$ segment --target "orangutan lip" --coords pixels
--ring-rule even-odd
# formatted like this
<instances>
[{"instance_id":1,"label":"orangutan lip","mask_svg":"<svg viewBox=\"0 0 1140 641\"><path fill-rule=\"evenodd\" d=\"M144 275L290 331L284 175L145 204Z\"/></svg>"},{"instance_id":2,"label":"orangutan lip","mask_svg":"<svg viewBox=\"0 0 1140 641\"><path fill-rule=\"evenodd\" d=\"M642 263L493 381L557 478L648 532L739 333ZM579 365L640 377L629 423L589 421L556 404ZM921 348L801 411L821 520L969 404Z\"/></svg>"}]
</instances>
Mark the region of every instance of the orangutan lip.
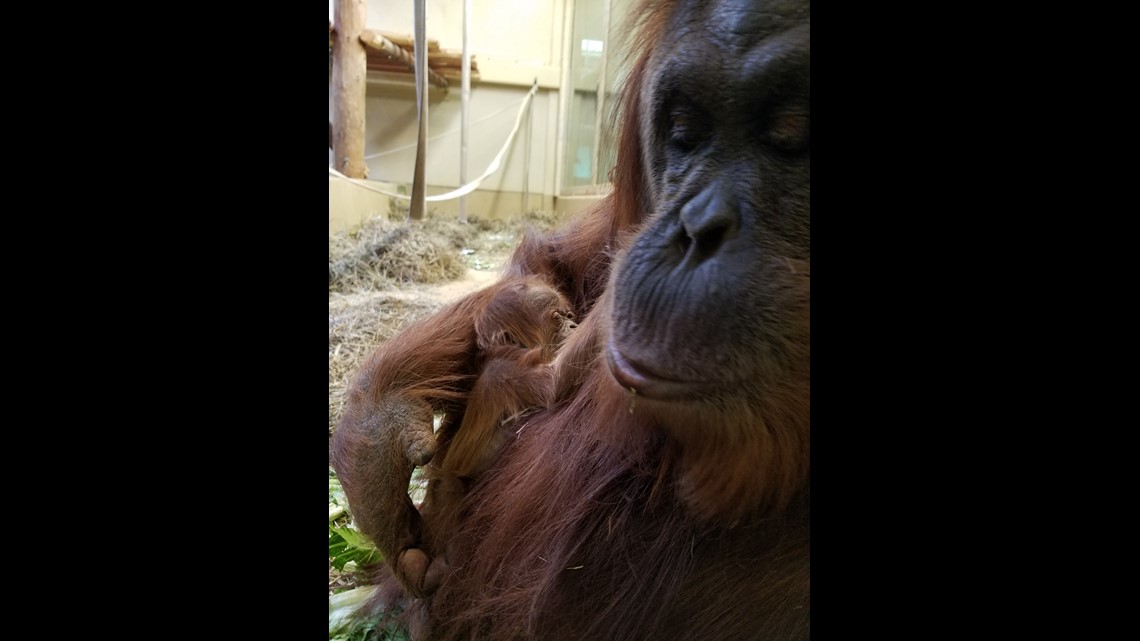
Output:
<instances>
[{"instance_id":1,"label":"orangutan lip","mask_svg":"<svg viewBox=\"0 0 1140 641\"><path fill-rule=\"evenodd\" d=\"M641 363L625 357L611 342L607 347L606 354L610 372L616 381L625 389L632 390L639 396L650 399L669 400L678 400L693 396L698 392L699 383L666 378L655 373Z\"/></svg>"}]
</instances>

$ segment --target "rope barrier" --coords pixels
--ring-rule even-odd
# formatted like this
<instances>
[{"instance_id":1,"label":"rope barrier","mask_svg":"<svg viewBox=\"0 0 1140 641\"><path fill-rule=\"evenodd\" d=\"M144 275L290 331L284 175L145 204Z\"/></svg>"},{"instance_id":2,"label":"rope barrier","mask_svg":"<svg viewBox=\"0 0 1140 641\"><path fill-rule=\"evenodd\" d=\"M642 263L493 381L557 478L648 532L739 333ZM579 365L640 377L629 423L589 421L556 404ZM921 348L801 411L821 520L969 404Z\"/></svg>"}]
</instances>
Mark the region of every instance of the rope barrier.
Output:
<instances>
[{"instance_id":1,"label":"rope barrier","mask_svg":"<svg viewBox=\"0 0 1140 641\"><path fill-rule=\"evenodd\" d=\"M522 102L513 127L504 144L482 175L468 183L446 193L424 198L428 202L439 202L454 199L469 194L479 187L482 182L499 169L503 158L509 149L521 125L523 117L529 107L530 101L538 90L537 78ZM365 181L349 177L329 166L329 174L348 181L364 189L403 200L411 200L411 195L394 193L371 186ZM397 150L382 153L391 153ZM374 157L382 154L373 154Z\"/></svg>"}]
</instances>

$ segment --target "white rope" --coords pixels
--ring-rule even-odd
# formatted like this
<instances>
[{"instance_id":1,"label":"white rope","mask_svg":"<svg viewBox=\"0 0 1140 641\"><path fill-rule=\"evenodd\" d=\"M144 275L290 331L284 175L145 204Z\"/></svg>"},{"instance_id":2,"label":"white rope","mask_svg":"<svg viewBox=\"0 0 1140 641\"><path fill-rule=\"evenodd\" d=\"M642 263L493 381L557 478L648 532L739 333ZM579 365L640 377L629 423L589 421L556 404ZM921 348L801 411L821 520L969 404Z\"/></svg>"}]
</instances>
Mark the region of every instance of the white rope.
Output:
<instances>
[{"instance_id":1,"label":"white rope","mask_svg":"<svg viewBox=\"0 0 1140 641\"><path fill-rule=\"evenodd\" d=\"M439 202L454 199L468 194L478 188L485 179L498 170L503 159L520 127L523 116L538 88L536 81L524 99L516 118L514 126L503 145L482 175L470 182L452 191L443 194L425 197L426 202ZM362 188L388 196L404 200L411 200L411 195L394 193L370 186L364 181L348 177L329 166L329 174L348 181Z\"/></svg>"},{"instance_id":2,"label":"white rope","mask_svg":"<svg viewBox=\"0 0 1140 641\"><path fill-rule=\"evenodd\" d=\"M525 102L528 99L526 97L493 112L479 119L472 121L472 125L479 124L487 121ZM416 148L416 142L406 145L367 155L364 157L366 161L385 156ZM460 128L458 128L427 138L428 142L438 141L443 138L460 132Z\"/></svg>"}]
</instances>

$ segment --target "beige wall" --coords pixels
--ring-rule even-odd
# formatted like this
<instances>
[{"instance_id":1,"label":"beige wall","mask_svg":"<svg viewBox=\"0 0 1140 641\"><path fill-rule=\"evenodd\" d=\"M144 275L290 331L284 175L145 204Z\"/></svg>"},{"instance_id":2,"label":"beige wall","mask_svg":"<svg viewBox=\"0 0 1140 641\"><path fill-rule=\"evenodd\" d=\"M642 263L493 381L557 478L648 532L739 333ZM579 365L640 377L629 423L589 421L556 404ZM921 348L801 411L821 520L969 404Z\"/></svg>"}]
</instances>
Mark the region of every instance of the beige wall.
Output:
<instances>
[{"instance_id":1,"label":"beige wall","mask_svg":"<svg viewBox=\"0 0 1140 641\"><path fill-rule=\"evenodd\" d=\"M540 88L531 103L530 123L526 119L498 170L468 197L468 215L495 218L509 217L530 209L574 212L594 202L598 198L559 198L559 115L563 77L563 54L567 37L566 10L575 0L473 0L470 49L477 61L481 80L471 84L468 181L481 175L505 141L514 124L519 104L536 78ZM395 192L397 184L410 191L416 153L417 115L414 85L404 76L369 72L366 96L366 127L365 156L389 152L366 160L369 179L392 184L381 186ZM459 187L460 125L460 83L455 79L447 92L433 88L429 92L428 142L426 172L429 196ZM377 212L388 212L388 198L330 176L330 231L350 226ZM427 4L427 33L445 49L462 49L462 0L433 0ZM409 34L414 32L413 4L406 0L368 0L368 28ZM458 214L458 200L427 204L429 209ZM581 11L590 11L594 3L584 1Z\"/></svg>"},{"instance_id":2,"label":"beige wall","mask_svg":"<svg viewBox=\"0 0 1140 641\"><path fill-rule=\"evenodd\" d=\"M561 61L561 41L564 0L472 0L470 47L481 68L484 61L559 68ZM426 3L426 29L429 38L439 40L442 49L462 49L463 0L432 0ZM373 28L410 34L414 32L414 9L412 0L368 0L368 25Z\"/></svg>"},{"instance_id":3,"label":"beige wall","mask_svg":"<svg viewBox=\"0 0 1140 641\"><path fill-rule=\"evenodd\" d=\"M346 180L329 175L329 234L356 226L368 218L387 213L390 207L388 197L360 187ZM375 186L392 192L398 192L395 185L376 183Z\"/></svg>"},{"instance_id":4,"label":"beige wall","mask_svg":"<svg viewBox=\"0 0 1140 641\"><path fill-rule=\"evenodd\" d=\"M480 176L503 145L514 124L519 104L536 78L541 86L531 103L530 121L525 120L500 166L468 199L469 215L506 218L524 210L523 190L531 194L525 204L532 208L553 209L557 186L558 122L566 0L473 0L470 49L476 59L481 79L471 85L467 181ZM369 73L366 97L366 156L392 151L366 161L369 179L410 185L414 173L417 114L414 85L398 75ZM428 141L426 169L429 196L459 187L461 102L460 83L455 79L447 92L433 88L429 93ZM462 49L463 0L434 0L427 4L427 34L445 49ZM330 231L336 221L359 220L380 196L330 177ZM406 0L368 0L367 26L374 29L410 34L414 32L413 4ZM458 211L458 200L427 205L442 211ZM366 196L346 196L345 188L370 194ZM347 206L352 212L333 211Z\"/></svg>"},{"instance_id":5,"label":"beige wall","mask_svg":"<svg viewBox=\"0 0 1140 641\"><path fill-rule=\"evenodd\" d=\"M468 215L481 218L511 218L522 212L537 209L545 211L555 211L566 217L572 216L596 203L602 196L582 196L554 197L544 194L530 193L524 207L524 195L520 192L477 190L468 196ZM406 207L408 201L390 198L331 175L329 181L329 233L345 230L358 225L369 217L386 214L394 208L390 201L396 200L398 206ZM458 216L458 199L435 203L428 203L428 210L443 215ZM396 184L367 181L368 185L399 194L401 186ZM445 192L447 188L428 185L428 195Z\"/></svg>"},{"instance_id":6,"label":"beige wall","mask_svg":"<svg viewBox=\"0 0 1140 641\"><path fill-rule=\"evenodd\" d=\"M414 175L418 117L413 86L372 80L367 89L365 154L370 179L411 183ZM526 165L528 124L525 118L499 169L482 183L481 189L523 192L525 184L529 191L553 195L555 187L554 164L557 130L557 91L539 90L531 102L529 135L530 163ZM519 105L529 88L482 84L471 89L467 177L471 180L481 175L502 147L515 123ZM461 110L458 90L442 91L437 89L430 92L429 105L426 177L429 184L454 188L459 186ZM367 157L379 153L385 154L375 158Z\"/></svg>"},{"instance_id":7,"label":"beige wall","mask_svg":"<svg viewBox=\"0 0 1140 641\"><path fill-rule=\"evenodd\" d=\"M536 209L557 212L568 218L595 204L603 196L579 196L553 197L548 195L531 193L524 206L523 194L516 192L477 190L468 196L468 212L470 216L484 218L510 218L521 212ZM334 176L329 176L329 200L330 206L329 233L345 230L358 225L368 218L390 212L393 207L390 201L396 200L399 205L406 206L408 201L395 199L369 190ZM458 199L436 203L428 203L429 210L440 214L454 216L458 214ZM399 194L401 186L395 184L367 181L370 186ZM446 188L428 185L428 195L442 193Z\"/></svg>"}]
</instances>

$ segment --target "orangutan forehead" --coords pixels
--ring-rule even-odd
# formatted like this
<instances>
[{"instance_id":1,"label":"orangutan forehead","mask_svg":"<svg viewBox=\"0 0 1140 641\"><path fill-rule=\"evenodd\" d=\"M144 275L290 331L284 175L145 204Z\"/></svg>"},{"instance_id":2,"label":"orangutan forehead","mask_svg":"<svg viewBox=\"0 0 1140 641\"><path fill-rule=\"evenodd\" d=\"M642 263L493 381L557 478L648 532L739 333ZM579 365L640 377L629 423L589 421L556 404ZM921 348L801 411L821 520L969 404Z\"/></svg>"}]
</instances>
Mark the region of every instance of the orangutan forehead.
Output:
<instances>
[{"instance_id":1,"label":"orangutan forehead","mask_svg":"<svg viewBox=\"0 0 1140 641\"><path fill-rule=\"evenodd\" d=\"M700 104L732 106L729 103L743 101L758 108L761 102L768 100L796 100L804 104L809 96L810 68L810 22L788 21L779 22L780 27L774 31L749 34L727 34L722 31L703 31L699 37L682 38L673 46L661 48L656 53L658 62L643 90L643 103L651 114L661 118L661 110L678 98ZM742 9L735 15L743 22ZM725 4L744 0L723 0ZM748 17L755 18L755 11ZM769 25L777 22L769 19Z\"/></svg>"},{"instance_id":2,"label":"orangutan forehead","mask_svg":"<svg viewBox=\"0 0 1140 641\"><path fill-rule=\"evenodd\" d=\"M678 33L690 33L694 25L728 46L749 47L769 36L792 28L809 20L810 12L810 3L806 1L788 0L759 1L755 0L682 0L678 5L673 17L673 30Z\"/></svg>"}]
</instances>

